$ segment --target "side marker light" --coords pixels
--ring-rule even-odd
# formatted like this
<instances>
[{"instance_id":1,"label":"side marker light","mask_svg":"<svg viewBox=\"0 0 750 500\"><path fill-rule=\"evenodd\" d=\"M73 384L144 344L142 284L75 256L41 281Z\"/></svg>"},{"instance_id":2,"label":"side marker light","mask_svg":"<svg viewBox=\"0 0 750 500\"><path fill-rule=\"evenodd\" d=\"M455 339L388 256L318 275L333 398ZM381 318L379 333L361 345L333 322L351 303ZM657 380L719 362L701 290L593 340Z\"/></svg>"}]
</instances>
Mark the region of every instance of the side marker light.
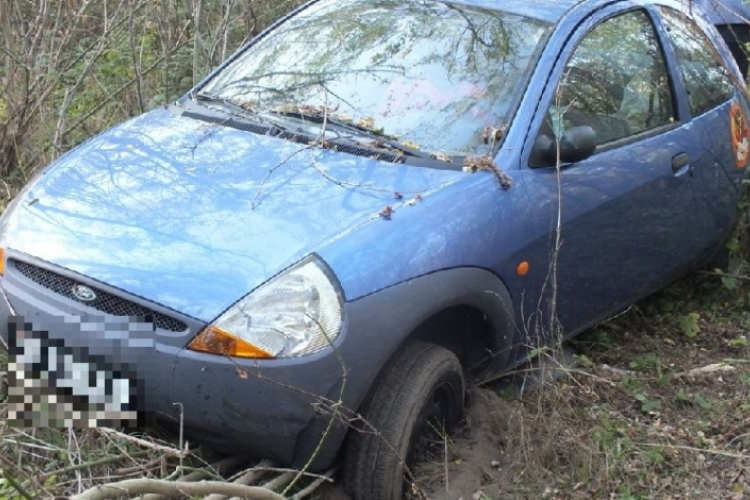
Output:
<instances>
[{"instance_id":1,"label":"side marker light","mask_svg":"<svg viewBox=\"0 0 750 500\"><path fill-rule=\"evenodd\" d=\"M525 276L528 272L530 267L528 262L526 261L522 261L522 262L518 264L516 271L519 276Z\"/></svg>"}]
</instances>

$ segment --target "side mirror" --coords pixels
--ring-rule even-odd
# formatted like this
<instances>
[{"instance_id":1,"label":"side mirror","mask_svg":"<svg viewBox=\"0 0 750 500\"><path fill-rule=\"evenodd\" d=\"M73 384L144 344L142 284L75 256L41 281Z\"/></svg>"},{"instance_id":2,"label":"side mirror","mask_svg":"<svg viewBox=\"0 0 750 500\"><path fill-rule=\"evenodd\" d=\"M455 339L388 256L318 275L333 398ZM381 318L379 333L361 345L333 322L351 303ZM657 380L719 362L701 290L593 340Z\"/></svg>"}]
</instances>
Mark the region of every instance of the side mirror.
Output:
<instances>
[{"instance_id":1,"label":"side mirror","mask_svg":"<svg viewBox=\"0 0 750 500\"><path fill-rule=\"evenodd\" d=\"M565 130L560 140L560 160L564 163L572 163L580 161L589 157L596 150L596 133L592 127L587 125L571 127ZM554 164L557 160L557 144L555 140L542 134L537 140L534 147L542 159L548 164Z\"/></svg>"}]
</instances>

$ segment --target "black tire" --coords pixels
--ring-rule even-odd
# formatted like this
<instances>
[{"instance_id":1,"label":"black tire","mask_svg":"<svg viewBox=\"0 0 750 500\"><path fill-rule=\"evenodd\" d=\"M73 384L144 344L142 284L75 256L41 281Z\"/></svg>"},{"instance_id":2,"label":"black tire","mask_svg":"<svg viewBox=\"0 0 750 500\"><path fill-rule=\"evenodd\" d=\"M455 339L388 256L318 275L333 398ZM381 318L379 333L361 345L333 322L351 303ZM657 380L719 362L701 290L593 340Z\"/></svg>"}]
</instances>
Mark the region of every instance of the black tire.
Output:
<instances>
[{"instance_id":1,"label":"black tire","mask_svg":"<svg viewBox=\"0 0 750 500\"><path fill-rule=\"evenodd\" d=\"M465 386L461 364L454 353L440 346L422 342L414 342L404 345L383 370L359 410L365 422L350 431L344 451L344 481L346 490L354 500L400 500L409 479L404 473L415 461L419 440L437 428L449 430L460 420L464 408Z\"/></svg>"}]
</instances>

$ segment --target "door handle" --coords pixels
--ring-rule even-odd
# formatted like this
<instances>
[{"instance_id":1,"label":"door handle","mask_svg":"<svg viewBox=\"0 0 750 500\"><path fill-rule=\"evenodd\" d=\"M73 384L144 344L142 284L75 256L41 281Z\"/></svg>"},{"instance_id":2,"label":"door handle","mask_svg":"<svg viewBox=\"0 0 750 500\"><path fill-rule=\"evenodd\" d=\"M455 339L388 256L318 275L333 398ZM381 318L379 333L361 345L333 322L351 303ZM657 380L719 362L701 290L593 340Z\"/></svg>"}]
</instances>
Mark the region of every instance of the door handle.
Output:
<instances>
[{"instance_id":1,"label":"door handle","mask_svg":"<svg viewBox=\"0 0 750 500\"><path fill-rule=\"evenodd\" d=\"M690 163L690 159L688 154L683 152L676 155L672 158L672 171L675 176L681 176L689 172L692 176L692 169Z\"/></svg>"}]
</instances>

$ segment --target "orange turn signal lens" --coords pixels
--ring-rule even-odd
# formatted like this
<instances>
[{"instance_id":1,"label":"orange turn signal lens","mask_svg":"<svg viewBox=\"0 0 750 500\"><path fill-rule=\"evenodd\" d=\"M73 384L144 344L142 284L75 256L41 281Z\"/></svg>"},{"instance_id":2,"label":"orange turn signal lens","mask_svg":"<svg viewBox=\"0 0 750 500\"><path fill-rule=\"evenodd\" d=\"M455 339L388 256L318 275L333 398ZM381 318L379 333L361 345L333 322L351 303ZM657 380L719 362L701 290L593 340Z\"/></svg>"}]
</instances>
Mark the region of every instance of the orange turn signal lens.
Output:
<instances>
[{"instance_id":1,"label":"orange turn signal lens","mask_svg":"<svg viewBox=\"0 0 750 500\"><path fill-rule=\"evenodd\" d=\"M0 275L4 275L5 267L5 260L4 249L0 247Z\"/></svg>"},{"instance_id":2,"label":"orange turn signal lens","mask_svg":"<svg viewBox=\"0 0 750 500\"><path fill-rule=\"evenodd\" d=\"M523 261L518 264L516 272L517 271L518 276L524 276L528 273L530 266L528 262L527 261Z\"/></svg>"},{"instance_id":3,"label":"orange turn signal lens","mask_svg":"<svg viewBox=\"0 0 750 500\"><path fill-rule=\"evenodd\" d=\"M267 352L214 326L209 326L190 342L188 348L192 350L234 357L249 358L271 359L273 356Z\"/></svg>"}]
</instances>

